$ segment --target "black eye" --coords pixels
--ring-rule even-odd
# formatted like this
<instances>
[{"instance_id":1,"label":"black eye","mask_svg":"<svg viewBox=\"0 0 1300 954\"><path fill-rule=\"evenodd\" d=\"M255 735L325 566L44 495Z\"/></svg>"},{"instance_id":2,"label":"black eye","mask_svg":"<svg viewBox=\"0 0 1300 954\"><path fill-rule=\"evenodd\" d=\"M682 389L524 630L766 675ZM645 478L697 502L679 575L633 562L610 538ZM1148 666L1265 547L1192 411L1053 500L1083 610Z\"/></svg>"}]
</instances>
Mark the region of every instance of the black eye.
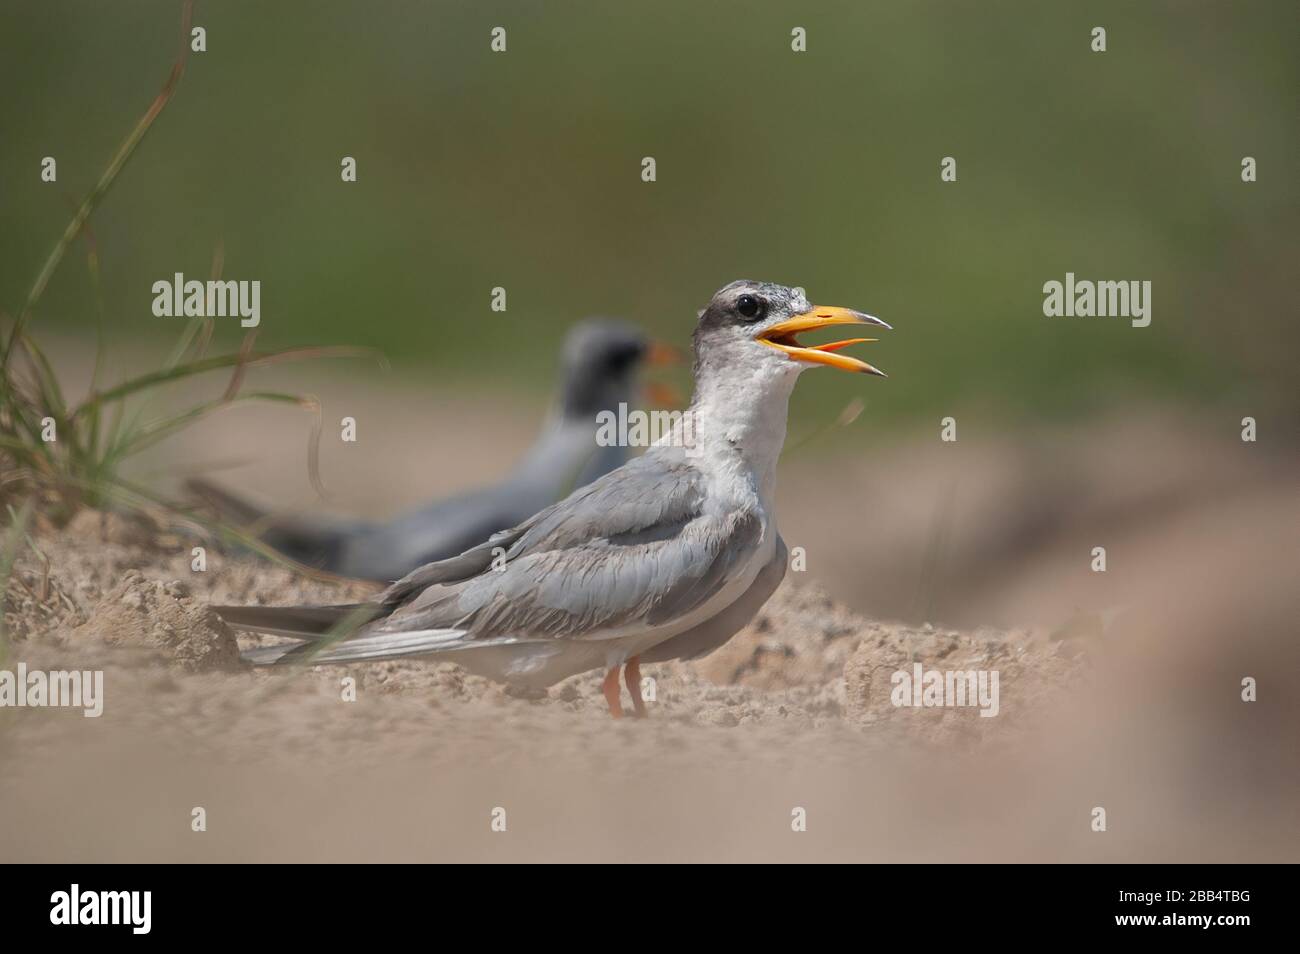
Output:
<instances>
[{"instance_id":1,"label":"black eye","mask_svg":"<svg viewBox=\"0 0 1300 954\"><path fill-rule=\"evenodd\" d=\"M755 320L762 317L766 311L766 303L757 297L749 295L743 295L736 301L736 309L739 314L746 319Z\"/></svg>"}]
</instances>

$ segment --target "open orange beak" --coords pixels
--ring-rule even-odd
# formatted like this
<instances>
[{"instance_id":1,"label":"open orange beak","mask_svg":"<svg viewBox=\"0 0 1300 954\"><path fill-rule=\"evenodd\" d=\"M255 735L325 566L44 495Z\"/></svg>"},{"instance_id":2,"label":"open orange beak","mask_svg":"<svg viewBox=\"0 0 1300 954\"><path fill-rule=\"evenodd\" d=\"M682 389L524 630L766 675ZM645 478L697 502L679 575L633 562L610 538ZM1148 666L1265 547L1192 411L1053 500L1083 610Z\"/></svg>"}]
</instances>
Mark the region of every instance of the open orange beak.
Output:
<instances>
[{"instance_id":1,"label":"open orange beak","mask_svg":"<svg viewBox=\"0 0 1300 954\"><path fill-rule=\"evenodd\" d=\"M755 340L763 344L784 352L793 360L836 367L842 370L886 377L885 373L859 359L836 353L850 345L878 340L871 338L852 338L814 346L801 346L797 339L798 334L835 325L868 325L888 329L892 326L877 318L850 309L838 307L815 307L809 311L795 316L762 331Z\"/></svg>"}]
</instances>

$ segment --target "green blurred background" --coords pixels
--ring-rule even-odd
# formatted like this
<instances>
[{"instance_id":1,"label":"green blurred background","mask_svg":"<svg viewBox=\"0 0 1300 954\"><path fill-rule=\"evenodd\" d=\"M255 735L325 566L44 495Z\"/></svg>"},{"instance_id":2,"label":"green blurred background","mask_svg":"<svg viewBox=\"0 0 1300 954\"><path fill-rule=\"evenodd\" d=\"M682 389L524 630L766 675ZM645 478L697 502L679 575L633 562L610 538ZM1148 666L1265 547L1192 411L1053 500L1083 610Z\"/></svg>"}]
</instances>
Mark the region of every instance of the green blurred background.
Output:
<instances>
[{"instance_id":1,"label":"green blurred background","mask_svg":"<svg viewBox=\"0 0 1300 954\"><path fill-rule=\"evenodd\" d=\"M102 260L110 346L163 349L180 325L151 315L151 283L177 272L206 279L217 242L224 244L226 278L261 280L263 345L343 343L381 347L401 376L540 394L550 388L558 340L571 319L598 313L623 316L685 345L697 310L722 283L743 276L805 286L814 301L855 306L889 320L897 330L862 353L891 374L888 383L814 374L796 394L796 418L816 420L862 393L879 429L906 429L962 408L996 427L1024 418L1071 419L1139 401L1258 414L1297 409L1295 300L1298 11L1297 3L832 2L277 3L226 0L198 4L195 23L207 28L207 52L192 55L177 94L92 221ZM79 200L157 92L177 51L179 2L5 2L0 44L0 305L13 315ZM1070 271L1080 278L1153 281L1153 324L1144 330L1117 319L1045 319L1041 285ZM65 260L35 316L35 332L93 335L95 304L82 250ZM242 333L234 319L219 323L218 347L235 348ZM509 312L492 313L488 294L498 284L508 289ZM508 29L508 53L489 51L491 27ZM357 158L359 182L340 182L342 156ZM40 182L40 160L58 158L58 183ZM941 157L957 158L958 182L939 181ZM1090 29L1107 27L1108 52L1090 51ZM807 29L808 53L790 52L792 27ZM1259 182L1241 182L1240 160L1257 158ZM658 182L640 181L641 157L656 157Z\"/></svg>"}]
</instances>

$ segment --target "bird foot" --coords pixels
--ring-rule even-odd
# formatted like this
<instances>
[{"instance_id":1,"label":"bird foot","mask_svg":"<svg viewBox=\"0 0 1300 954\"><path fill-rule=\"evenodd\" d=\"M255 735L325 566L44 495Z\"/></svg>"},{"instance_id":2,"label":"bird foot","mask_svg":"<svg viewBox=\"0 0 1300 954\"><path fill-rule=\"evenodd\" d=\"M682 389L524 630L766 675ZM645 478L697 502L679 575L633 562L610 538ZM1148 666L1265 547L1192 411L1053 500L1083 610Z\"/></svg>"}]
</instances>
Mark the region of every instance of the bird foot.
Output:
<instances>
[{"instance_id":1,"label":"bird foot","mask_svg":"<svg viewBox=\"0 0 1300 954\"><path fill-rule=\"evenodd\" d=\"M633 700L635 714L637 718L645 718L648 713L641 693L641 678L639 666L639 657L634 656L627 661L624 671L625 682Z\"/></svg>"},{"instance_id":2,"label":"bird foot","mask_svg":"<svg viewBox=\"0 0 1300 954\"><path fill-rule=\"evenodd\" d=\"M619 667L615 666L607 671L602 688L612 718L617 719L622 718L623 712L620 698L619 673Z\"/></svg>"},{"instance_id":3,"label":"bird foot","mask_svg":"<svg viewBox=\"0 0 1300 954\"><path fill-rule=\"evenodd\" d=\"M635 717L640 718L646 717L647 711L641 691L641 679L638 656L627 661L624 671L624 680L632 698ZM602 688L612 718L619 719L625 715L621 702L621 690L619 684L619 667L615 666L607 670L603 683Z\"/></svg>"}]
</instances>

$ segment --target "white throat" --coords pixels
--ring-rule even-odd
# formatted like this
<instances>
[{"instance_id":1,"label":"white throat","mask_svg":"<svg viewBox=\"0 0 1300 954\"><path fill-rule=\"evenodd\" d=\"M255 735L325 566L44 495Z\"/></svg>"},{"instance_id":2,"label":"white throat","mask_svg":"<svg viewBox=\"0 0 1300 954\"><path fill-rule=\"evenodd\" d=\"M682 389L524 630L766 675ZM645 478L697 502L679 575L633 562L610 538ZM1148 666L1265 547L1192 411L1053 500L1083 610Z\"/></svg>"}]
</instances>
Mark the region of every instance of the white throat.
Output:
<instances>
[{"instance_id":1,"label":"white throat","mask_svg":"<svg viewBox=\"0 0 1300 954\"><path fill-rule=\"evenodd\" d=\"M774 361L761 352L745 367L733 363L725 369L701 368L697 374L696 391L690 410L696 461L705 472L726 482L747 485L759 496L762 506L770 512L774 499L777 462L785 440L789 399L801 369L795 362Z\"/></svg>"}]
</instances>

